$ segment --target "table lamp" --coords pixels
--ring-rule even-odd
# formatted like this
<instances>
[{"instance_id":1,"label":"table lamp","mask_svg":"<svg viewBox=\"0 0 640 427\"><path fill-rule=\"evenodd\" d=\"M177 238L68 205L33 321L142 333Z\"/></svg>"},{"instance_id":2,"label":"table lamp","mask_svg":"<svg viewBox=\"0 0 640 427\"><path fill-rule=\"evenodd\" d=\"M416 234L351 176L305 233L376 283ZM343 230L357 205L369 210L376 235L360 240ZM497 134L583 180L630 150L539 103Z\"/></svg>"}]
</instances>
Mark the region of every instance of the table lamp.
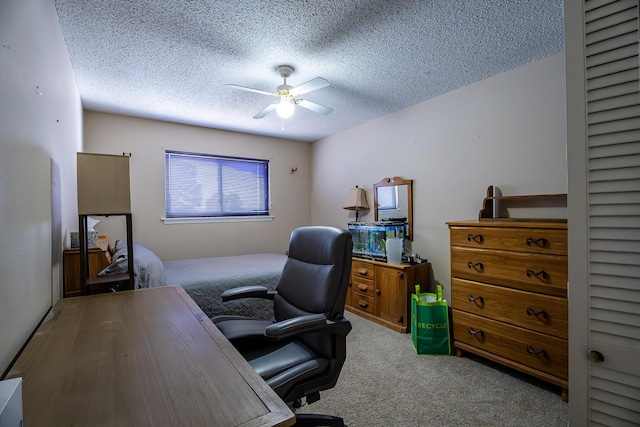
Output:
<instances>
[{"instance_id":1,"label":"table lamp","mask_svg":"<svg viewBox=\"0 0 640 427\"><path fill-rule=\"evenodd\" d=\"M347 200L343 208L347 210L356 210L356 223L359 219L359 209L367 209L369 208L366 197L366 193L364 189L357 186L350 190L348 194Z\"/></svg>"}]
</instances>

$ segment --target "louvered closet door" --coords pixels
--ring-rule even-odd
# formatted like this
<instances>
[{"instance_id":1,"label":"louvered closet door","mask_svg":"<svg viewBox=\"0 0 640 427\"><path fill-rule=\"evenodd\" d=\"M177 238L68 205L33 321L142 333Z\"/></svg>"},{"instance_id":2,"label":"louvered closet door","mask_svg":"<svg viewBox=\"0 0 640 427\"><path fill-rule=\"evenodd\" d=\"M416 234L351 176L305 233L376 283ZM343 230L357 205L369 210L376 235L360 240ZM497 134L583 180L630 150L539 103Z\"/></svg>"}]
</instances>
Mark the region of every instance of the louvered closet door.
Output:
<instances>
[{"instance_id":1,"label":"louvered closet door","mask_svg":"<svg viewBox=\"0 0 640 427\"><path fill-rule=\"evenodd\" d=\"M588 0L584 2L587 125L587 159L589 288L589 346L591 350L589 368L589 419L592 425L640 425L640 94L638 47L639 43L638 18L638 0ZM600 353L604 356L604 362L596 361Z\"/></svg>"}]
</instances>

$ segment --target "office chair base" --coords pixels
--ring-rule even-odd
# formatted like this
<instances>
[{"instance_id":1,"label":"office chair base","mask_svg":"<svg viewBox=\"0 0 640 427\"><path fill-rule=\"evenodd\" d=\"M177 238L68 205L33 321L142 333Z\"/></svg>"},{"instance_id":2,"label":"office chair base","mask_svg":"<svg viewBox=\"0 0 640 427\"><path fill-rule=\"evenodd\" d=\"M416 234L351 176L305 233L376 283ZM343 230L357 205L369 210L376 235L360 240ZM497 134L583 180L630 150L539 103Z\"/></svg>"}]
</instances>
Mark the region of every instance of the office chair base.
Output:
<instances>
[{"instance_id":1,"label":"office chair base","mask_svg":"<svg viewBox=\"0 0 640 427\"><path fill-rule=\"evenodd\" d=\"M318 414L296 414L296 422L293 427L318 427L322 426L331 427L346 427L342 418L328 415Z\"/></svg>"}]
</instances>

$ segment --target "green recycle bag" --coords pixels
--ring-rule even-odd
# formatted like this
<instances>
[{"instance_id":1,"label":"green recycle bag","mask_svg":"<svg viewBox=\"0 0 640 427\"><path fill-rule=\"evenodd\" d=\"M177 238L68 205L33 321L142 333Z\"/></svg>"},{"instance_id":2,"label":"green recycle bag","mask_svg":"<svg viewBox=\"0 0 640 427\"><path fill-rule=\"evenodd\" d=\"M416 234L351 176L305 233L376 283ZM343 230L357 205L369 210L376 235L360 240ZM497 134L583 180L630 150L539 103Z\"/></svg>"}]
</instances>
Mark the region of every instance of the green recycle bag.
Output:
<instances>
[{"instance_id":1,"label":"green recycle bag","mask_svg":"<svg viewBox=\"0 0 640 427\"><path fill-rule=\"evenodd\" d=\"M451 355L450 340L448 305L446 301L442 299L442 286L437 284L437 293L420 293L420 285L415 285L416 293L412 294L411 303L411 325L412 343L417 354L424 355Z\"/></svg>"}]
</instances>

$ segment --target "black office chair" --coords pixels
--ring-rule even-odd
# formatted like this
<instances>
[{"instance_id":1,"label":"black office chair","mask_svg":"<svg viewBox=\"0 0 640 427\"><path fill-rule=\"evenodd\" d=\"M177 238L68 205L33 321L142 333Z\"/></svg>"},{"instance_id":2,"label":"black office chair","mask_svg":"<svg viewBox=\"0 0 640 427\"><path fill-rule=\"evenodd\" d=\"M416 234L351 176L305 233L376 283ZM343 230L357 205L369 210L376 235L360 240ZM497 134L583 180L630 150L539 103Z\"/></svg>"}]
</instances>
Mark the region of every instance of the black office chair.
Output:
<instances>
[{"instance_id":1,"label":"black office chair","mask_svg":"<svg viewBox=\"0 0 640 427\"><path fill-rule=\"evenodd\" d=\"M320 398L320 391L334 387L346 358L346 337L352 326L343 316L351 266L352 238L348 231L331 227L312 226L295 229L291 235L288 258L274 292L258 286L233 289L223 293L223 301L247 297L269 298L274 301L274 322L235 316L219 316L212 319L214 323L282 399L294 409L299 407L304 397L309 405ZM345 426L342 418L325 415L309 414L298 414L296 418L296 426Z\"/></svg>"}]
</instances>

